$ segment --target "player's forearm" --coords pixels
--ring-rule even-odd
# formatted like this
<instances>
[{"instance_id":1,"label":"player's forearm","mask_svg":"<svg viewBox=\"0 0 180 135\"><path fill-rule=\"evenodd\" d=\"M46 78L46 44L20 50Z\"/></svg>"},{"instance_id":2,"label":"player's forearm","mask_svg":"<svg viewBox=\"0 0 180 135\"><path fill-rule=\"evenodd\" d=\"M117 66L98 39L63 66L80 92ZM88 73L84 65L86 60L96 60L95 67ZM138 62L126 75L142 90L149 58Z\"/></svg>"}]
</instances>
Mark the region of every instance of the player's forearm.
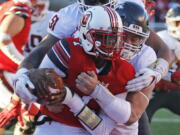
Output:
<instances>
[{"instance_id":1,"label":"player's forearm","mask_svg":"<svg viewBox=\"0 0 180 135\"><path fill-rule=\"evenodd\" d=\"M49 35L47 35L35 50L28 55L30 56L28 56L24 59L20 65L19 69L20 68L22 68L23 67L28 69L35 68L39 67L40 64L45 55L48 51L58 40L56 37Z\"/></svg>"},{"instance_id":2,"label":"player's forearm","mask_svg":"<svg viewBox=\"0 0 180 135\"><path fill-rule=\"evenodd\" d=\"M131 106L131 114L129 119L126 123L126 125L130 125L140 119L141 115L145 112L145 110L147 107L149 103L149 101L152 95L152 92L155 86L155 80L151 85L145 88L140 91L136 92L129 92L126 98L126 100L130 102Z\"/></svg>"},{"instance_id":3,"label":"player's forearm","mask_svg":"<svg viewBox=\"0 0 180 135\"><path fill-rule=\"evenodd\" d=\"M101 107L102 110L112 119L116 122L119 123L125 123L130 119L131 113L131 103L125 100L115 96L109 92L109 90L100 84L98 84L95 89L91 95L98 103Z\"/></svg>"},{"instance_id":4,"label":"player's forearm","mask_svg":"<svg viewBox=\"0 0 180 135\"><path fill-rule=\"evenodd\" d=\"M116 124L115 123L112 119L109 118L106 114L102 113L98 115L88 107L86 106L82 100L75 92L73 95L70 89L66 87L66 96L63 102L63 104L65 104L69 107L71 112L77 117L80 122L89 133L93 135L109 135L113 129L114 129Z\"/></svg>"},{"instance_id":5,"label":"player's forearm","mask_svg":"<svg viewBox=\"0 0 180 135\"><path fill-rule=\"evenodd\" d=\"M118 123L124 123L128 125L129 125L137 121L141 116L147 106L149 102L149 99L155 84L153 83L147 88L146 88L141 91L137 92L133 92L129 94L128 95L126 100L124 99L119 98L118 95L115 96L110 93L105 87L101 85L97 85L94 91L91 96L96 100L101 107L102 110L113 120Z\"/></svg>"},{"instance_id":6,"label":"player's forearm","mask_svg":"<svg viewBox=\"0 0 180 135\"><path fill-rule=\"evenodd\" d=\"M174 52L168 48L168 47L155 32L151 30L151 32L150 36L146 42L146 44L152 47L155 51L157 55L157 57L165 59L167 62L168 60L169 65L171 65L176 59Z\"/></svg>"}]
</instances>

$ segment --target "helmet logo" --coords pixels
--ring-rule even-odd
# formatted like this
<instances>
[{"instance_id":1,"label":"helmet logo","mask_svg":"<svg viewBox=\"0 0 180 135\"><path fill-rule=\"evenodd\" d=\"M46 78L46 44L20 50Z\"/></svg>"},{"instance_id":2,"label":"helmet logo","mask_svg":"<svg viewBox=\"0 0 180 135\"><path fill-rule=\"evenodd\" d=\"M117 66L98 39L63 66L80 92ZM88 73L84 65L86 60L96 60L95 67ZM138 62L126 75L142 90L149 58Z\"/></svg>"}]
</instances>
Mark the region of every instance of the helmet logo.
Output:
<instances>
[{"instance_id":1,"label":"helmet logo","mask_svg":"<svg viewBox=\"0 0 180 135\"><path fill-rule=\"evenodd\" d=\"M137 30L139 30L140 29L138 25L133 25L133 28Z\"/></svg>"},{"instance_id":2,"label":"helmet logo","mask_svg":"<svg viewBox=\"0 0 180 135\"><path fill-rule=\"evenodd\" d=\"M137 32L142 32L142 27L138 25L132 24L130 24L129 28Z\"/></svg>"},{"instance_id":3,"label":"helmet logo","mask_svg":"<svg viewBox=\"0 0 180 135\"><path fill-rule=\"evenodd\" d=\"M95 41L95 43L96 47L100 47L101 46L101 42L99 41Z\"/></svg>"},{"instance_id":4,"label":"helmet logo","mask_svg":"<svg viewBox=\"0 0 180 135\"><path fill-rule=\"evenodd\" d=\"M87 26L86 25L89 19L91 14L87 14L83 16L81 23L83 26Z\"/></svg>"}]
</instances>

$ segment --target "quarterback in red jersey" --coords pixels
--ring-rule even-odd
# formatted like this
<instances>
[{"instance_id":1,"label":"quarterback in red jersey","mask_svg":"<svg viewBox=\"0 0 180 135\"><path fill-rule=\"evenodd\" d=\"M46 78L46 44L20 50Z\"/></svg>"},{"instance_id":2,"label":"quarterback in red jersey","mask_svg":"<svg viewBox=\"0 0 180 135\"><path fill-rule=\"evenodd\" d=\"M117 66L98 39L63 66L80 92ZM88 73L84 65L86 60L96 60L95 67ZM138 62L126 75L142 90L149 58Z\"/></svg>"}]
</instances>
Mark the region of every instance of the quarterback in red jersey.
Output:
<instances>
[{"instance_id":1,"label":"quarterback in red jersey","mask_svg":"<svg viewBox=\"0 0 180 135\"><path fill-rule=\"evenodd\" d=\"M49 106L42 106L41 111L54 120L51 124L46 123L36 128L35 135L46 135L51 134L55 135L61 132L62 134L75 135L97 134L109 135L116 126L117 123L126 126L136 123L139 118L144 111L148 103L148 99L153 88L153 84L151 87L138 92L128 93L125 89L126 82L134 77L135 73L133 66L128 62L120 58L119 55L122 48L122 24L121 19L117 12L107 7L102 7L98 6L87 10L82 18L79 29L79 38L66 38L59 41L55 44L42 61L40 68L50 68L55 70L64 80L68 87L66 87L66 95L61 104L65 105L62 111L54 113ZM36 89L42 96L48 92L44 92L50 88L43 85L43 89ZM137 134L137 127L134 127L136 131L132 134ZM98 19L101 15L101 20Z\"/></svg>"}]
</instances>

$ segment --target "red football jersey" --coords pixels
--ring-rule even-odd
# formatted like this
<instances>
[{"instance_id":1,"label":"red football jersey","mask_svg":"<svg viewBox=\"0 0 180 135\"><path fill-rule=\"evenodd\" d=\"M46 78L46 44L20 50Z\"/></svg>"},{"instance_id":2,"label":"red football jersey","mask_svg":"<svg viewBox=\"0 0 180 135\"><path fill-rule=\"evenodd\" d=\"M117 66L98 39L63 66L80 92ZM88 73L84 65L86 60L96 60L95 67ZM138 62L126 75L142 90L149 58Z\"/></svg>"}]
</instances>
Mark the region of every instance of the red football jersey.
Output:
<instances>
[{"instance_id":1,"label":"red football jersey","mask_svg":"<svg viewBox=\"0 0 180 135\"><path fill-rule=\"evenodd\" d=\"M64 39L69 42L68 43L70 51L70 55L71 55L67 62L68 63L68 67L66 72L67 76L64 80L65 84L67 84L69 88L76 92L76 93L82 97L83 96L88 96L81 92L77 89L75 84L75 80L77 77L81 72L85 72L90 70L94 70L96 73L96 67L94 62L92 58L92 56L88 55L84 52L83 48L78 45L73 45L74 42L76 42L75 39L71 38L66 38L68 39ZM128 81L134 78L135 74L135 72L134 68L130 63L126 61L121 59L117 59L117 60L112 61L110 70L106 74L102 75L97 74L99 80L105 84L109 84L108 88L113 94L117 94L125 92L125 86L127 82ZM44 107L41 108L42 113L43 113L52 118L56 121L72 126L81 127L81 125L77 119L69 110L69 109L66 105L62 112L57 114L50 112ZM90 100L88 104L89 107L97 112L101 109L98 105L95 100ZM53 48L60 49L57 44L54 45L58 47ZM62 41L61 44L63 43Z\"/></svg>"},{"instance_id":2,"label":"red football jersey","mask_svg":"<svg viewBox=\"0 0 180 135\"><path fill-rule=\"evenodd\" d=\"M12 1L8 1L3 3L0 5L0 24L1 24L5 17L10 14L14 14L19 15L24 18L25 22L25 25L22 31L13 37L12 38L13 42L15 45L15 46L20 53L22 53L22 47L28 42L28 38L30 30L31 22L31 10L27 5L17 2L19 3L16 3ZM0 52L0 70L6 70L11 72L15 72L17 69L18 65L15 63L10 59L1 51Z\"/></svg>"}]
</instances>

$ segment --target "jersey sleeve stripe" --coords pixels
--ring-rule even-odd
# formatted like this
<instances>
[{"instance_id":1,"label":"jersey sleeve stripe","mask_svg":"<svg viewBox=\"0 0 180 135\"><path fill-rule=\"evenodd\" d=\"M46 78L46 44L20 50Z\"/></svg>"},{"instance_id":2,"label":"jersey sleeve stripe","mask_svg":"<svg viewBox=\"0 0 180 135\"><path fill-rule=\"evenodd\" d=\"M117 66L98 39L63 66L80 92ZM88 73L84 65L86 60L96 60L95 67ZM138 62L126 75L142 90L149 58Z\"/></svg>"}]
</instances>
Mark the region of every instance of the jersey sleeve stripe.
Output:
<instances>
[{"instance_id":1,"label":"jersey sleeve stripe","mask_svg":"<svg viewBox=\"0 0 180 135\"><path fill-rule=\"evenodd\" d=\"M66 67L67 67L67 60L66 62L57 48L57 46L55 46L54 45L53 50L56 56L62 64Z\"/></svg>"},{"instance_id":2,"label":"jersey sleeve stripe","mask_svg":"<svg viewBox=\"0 0 180 135\"><path fill-rule=\"evenodd\" d=\"M68 57L70 58L70 50L68 42L65 40L61 40L60 42L61 46Z\"/></svg>"},{"instance_id":3,"label":"jersey sleeve stripe","mask_svg":"<svg viewBox=\"0 0 180 135\"><path fill-rule=\"evenodd\" d=\"M49 58L54 64L55 65L61 70L64 72L66 71L68 67L64 65L60 59L59 60L58 56L53 49L53 48L48 52L48 56Z\"/></svg>"},{"instance_id":4,"label":"jersey sleeve stripe","mask_svg":"<svg viewBox=\"0 0 180 135\"><path fill-rule=\"evenodd\" d=\"M67 66L68 64L68 59L65 58L67 57L65 57L58 41L54 46L53 49L57 55L59 59L63 62L63 64Z\"/></svg>"}]
</instances>

